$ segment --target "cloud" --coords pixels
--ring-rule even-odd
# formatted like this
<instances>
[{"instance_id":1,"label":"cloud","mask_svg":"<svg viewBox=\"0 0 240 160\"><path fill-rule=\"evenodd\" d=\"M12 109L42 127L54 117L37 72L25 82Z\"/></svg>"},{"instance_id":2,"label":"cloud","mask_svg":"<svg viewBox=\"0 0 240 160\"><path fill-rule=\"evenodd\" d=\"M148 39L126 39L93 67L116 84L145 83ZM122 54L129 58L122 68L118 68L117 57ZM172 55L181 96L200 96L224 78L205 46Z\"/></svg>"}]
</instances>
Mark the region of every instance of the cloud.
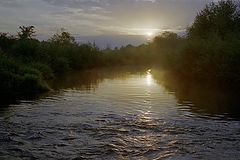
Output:
<instances>
[{"instance_id":1,"label":"cloud","mask_svg":"<svg viewBox=\"0 0 240 160\"><path fill-rule=\"evenodd\" d=\"M1 0L0 2L0 6L5 7L22 7L22 5L21 1L17 0Z\"/></svg>"},{"instance_id":2,"label":"cloud","mask_svg":"<svg viewBox=\"0 0 240 160\"><path fill-rule=\"evenodd\" d=\"M58 28L64 27L69 31L76 34L83 35L108 34L141 34L141 31L135 28L163 30L165 29L172 30L182 30L193 21L194 18L197 13L209 0L33 0L0 0L0 27L1 31L14 32L16 31L19 25L35 25L39 33L44 34L52 34L52 32Z\"/></svg>"},{"instance_id":3,"label":"cloud","mask_svg":"<svg viewBox=\"0 0 240 160\"><path fill-rule=\"evenodd\" d=\"M134 0L137 2L150 2L155 3L157 1L155 0Z\"/></svg>"},{"instance_id":4,"label":"cloud","mask_svg":"<svg viewBox=\"0 0 240 160\"><path fill-rule=\"evenodd\" d=\"M62 6L72 8L78 8L91 7L93 6L98 7L103 6L107 4L107 0L43 0L43 1L48 3L52 5L58 6Z\"/></svg>"}]
</instances>

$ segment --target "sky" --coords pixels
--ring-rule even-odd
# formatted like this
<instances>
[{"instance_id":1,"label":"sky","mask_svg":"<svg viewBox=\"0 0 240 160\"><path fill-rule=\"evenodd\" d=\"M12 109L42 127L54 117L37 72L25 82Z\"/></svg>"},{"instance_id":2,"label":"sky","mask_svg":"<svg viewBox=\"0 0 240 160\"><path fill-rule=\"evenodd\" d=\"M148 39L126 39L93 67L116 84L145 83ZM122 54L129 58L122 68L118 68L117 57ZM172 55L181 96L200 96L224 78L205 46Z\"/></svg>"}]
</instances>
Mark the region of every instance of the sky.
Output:
<instances>
[{"instance_id":1,"label":"sky","mask_svg":"<svg viewBox=\"0 0 240 160\"><path fill-rule=\"evenodd\" d=\"M38 37L43 39L50 36L64 28L69 32L76 36L79 41L98 41L97 42L106 41L104 45L108 44L114 46L124 45L130 43L136 45L148 40L151 37L165 31L171 31L179 33L183 33L187 26L191 25L198 12L208 3L213 0L0 0L0 32L7 32L15 35L19 26L26 25L24 26L32 25L36 27Z\"/></svg>"}]
</instances>

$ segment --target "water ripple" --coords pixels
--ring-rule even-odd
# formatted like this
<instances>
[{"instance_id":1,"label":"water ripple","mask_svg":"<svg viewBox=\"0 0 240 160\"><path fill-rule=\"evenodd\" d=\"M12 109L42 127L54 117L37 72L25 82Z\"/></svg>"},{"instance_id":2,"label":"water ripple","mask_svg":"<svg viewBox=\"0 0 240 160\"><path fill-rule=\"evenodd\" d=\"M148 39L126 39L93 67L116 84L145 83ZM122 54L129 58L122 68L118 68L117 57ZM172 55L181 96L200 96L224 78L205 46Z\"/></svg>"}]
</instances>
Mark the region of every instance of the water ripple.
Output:
<instances>
[{"instance_id":1,"label":"water ripple","mask_svg":"<svg viewBox=\"0 0 240 160\"><path fill-rule=\"evenodd\" d=\"M51 95L36 101L22 101L17 105L13 105L6 111L2 113L0 120L0 159L76 159L144 159L212 159L238 159L240 155L240 121L232 119L227 119L221 114L213 116L190 111L195 106L191 101L178 102L171 92L165 92L162 86L153 81L146 85L146 78L138 75L122 80L108 80L99 85L99 87L90 92L76 88L62 90L57 94Z\"/></svg>"}]
</instances>

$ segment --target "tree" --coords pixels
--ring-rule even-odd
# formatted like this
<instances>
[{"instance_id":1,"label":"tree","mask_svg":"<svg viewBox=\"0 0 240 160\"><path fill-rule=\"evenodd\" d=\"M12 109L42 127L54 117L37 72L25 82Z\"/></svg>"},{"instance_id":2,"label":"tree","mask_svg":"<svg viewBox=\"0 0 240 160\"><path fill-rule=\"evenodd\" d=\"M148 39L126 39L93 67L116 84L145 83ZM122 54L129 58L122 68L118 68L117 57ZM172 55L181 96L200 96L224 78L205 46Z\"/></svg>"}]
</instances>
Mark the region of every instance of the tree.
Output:
<instances>
[{"instance_id":1,"label":"tree","mask_svg":"<svg viewBox=\"0 0 240 160\"><path fill-rule=\"evenodd\" d=\"M60 34L58 33L54 34L49 40L51 42L65 44L75 43L75 38L71 36L72 35L68 32L64 31L64 29L61 29L61 33Z\"/></svg>"},{"instance_id":2,"label":"tree","mask_svg":"<svg viewBox=\"0 0 240 160\"><path fill-rule=\"evenodd\" d=\"M0 49L5 50L9 49L11 45L12 46L14 44L15 40L16 40L14 36L9 35L8 33L4 33L0 32Z\"/></svg>"},{"instance_id":3,"label":"tree","mask_svg":"<svg viewBox=\"0 0 240 160\"><path fill-rule=\"evenodd\" d=\"M34 39L32 38L34 37L36 32L35 31L35 27L33 26L26 26L28 27L24 26L20 26L19 29L20 27L20 32L18 32L18 35L19 39L24 40Z\"/></svg>"},{"instance_id":4,"label":"tree","mask_svg":"<svg viewBox=\"0 0 240 160\"><path fill-rule=\"evenodd\" d=\"M181 41L181 37L176 34L177 33L167 31L165 32L164 32L160 35L154 38L153 43L152 43L155 47L160 48L163 50L168 50L174 48L179 45L180 41Z\"/></svg>"},{"instance_id":5,"label":"tree","mask_svg":"<svg viewBox=\"0 0 240 160\"><path fill-rule=\"evenodd\" d=\"M166 31L162 33L160 37L161 37L165 39L171 40L175 40L178 39L178 35L177 34L173 32Z\"/></svg>"},{"instance_id":6,"label":"tree","mask_svg":"<svg viewBox=\"0 0 240 160\"><path fill-rule=\"evenodd\" d=\"M237 30L239 31L239 25L240 13L238 9L238 4L232 0L222 0L216 3L212 2L210 5L206 5L206 6L196 17L194 22L192 26L188 28L187 32L188 38L195 38L206 39L212 36L217 36L224 40L226 33L233 32Z\"/></svg>"}]
</instances>

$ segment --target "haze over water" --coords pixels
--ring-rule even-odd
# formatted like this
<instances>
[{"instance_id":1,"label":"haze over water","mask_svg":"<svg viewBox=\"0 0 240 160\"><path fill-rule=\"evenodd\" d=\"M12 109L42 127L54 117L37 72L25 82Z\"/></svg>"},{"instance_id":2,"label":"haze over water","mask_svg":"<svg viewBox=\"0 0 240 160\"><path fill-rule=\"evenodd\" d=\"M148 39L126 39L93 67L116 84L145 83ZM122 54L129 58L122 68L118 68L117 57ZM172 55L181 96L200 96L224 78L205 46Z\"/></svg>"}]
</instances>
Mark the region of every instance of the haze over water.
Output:
<instances>
[{"instance_id":1,"label":"haze over water","mask_svg":"<svg viewBox=\"0 0 240 160\"><path fill-rule=\"evenodd\" d=\"M0 158L7 159L19 157L25 159L45 158L48 159L96 159L216 159L216 157L223 159L237 159L240 155L240 128L239 113L230 109L240 104L238 98L224 90L217 89L213 86L199 87L190 82L184 83L180 83L175 79L171 79L171 76L166 76L164 72L156 72L147 68L142 70L132 70L118 69L118 71L102 70L94 70L78 73L73 73L53 83L56 87L51 93L39 97L34 100L25 100L8 101L8 107L1 109L0 116Z\"/></svg>"}]
</instances>

